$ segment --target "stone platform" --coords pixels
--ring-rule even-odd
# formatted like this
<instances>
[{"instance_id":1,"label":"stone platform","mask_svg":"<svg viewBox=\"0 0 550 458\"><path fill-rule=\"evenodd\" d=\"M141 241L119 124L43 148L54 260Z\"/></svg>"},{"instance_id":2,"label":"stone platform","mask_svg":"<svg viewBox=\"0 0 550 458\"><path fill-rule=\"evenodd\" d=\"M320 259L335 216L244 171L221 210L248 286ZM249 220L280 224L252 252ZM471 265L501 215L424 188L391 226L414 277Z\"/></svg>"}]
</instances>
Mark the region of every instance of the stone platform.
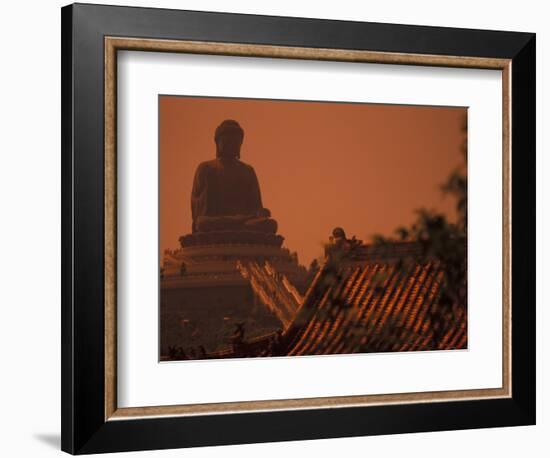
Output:
<instances>
[{"instance_id":1,"label":"stone platform","mask_svg":"<svg viewBox=\"0 0 550 458\"><path fill-rule=\"evenodd\" d=\"M281 329L281 321L255 297L249 283L241 274L237 266L239 262L268 262L302 291L306 288L307 270L299 264L295 255L282 246L283 237L279 235L255 233L251 234L218 233L204 236L192 234L180 238L181 248L165 252L161 272L161 355L166 358L171 348L180 347L187 352L204 350L211 352L230 348L232 335L238 324L242 322L248 339Z\"/></svg>"}]
</instances>

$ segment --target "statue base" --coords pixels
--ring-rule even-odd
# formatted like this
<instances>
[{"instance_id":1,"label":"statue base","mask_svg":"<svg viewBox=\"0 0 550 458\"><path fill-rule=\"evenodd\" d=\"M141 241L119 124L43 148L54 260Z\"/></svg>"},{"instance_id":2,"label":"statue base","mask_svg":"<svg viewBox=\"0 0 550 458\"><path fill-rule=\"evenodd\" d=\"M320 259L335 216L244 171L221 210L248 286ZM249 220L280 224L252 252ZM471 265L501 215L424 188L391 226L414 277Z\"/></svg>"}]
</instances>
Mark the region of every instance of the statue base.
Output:
<instances>
[{"instance_id":1,"label":"statue base","mask_svg":"<svg viewBox=\"0 0 550 458\"><path fill-rule=\"evenodd\" d=\"M179 240L182 248L196 246L219 245L249 245L272 246L281 247L285 238L280 235L254 231L231 231L226 231L196 232L182 236Z\"/></svg>"},{"instance_id":2,"label":"statue base","mask_svg":"<svg viewBox=\"0 0 550 458\"><path fill-rule=\"evenodd\" d=\"M307 270L299 264L296 257L286 248L281 247L284 238L280 235L243 231L239 232L222 231L190 234L180 237L182 248L164 253L160 284L161 312L161 354L164 359L169 359L170 349L181 348L186 354L220 351L231 347L231 337L238 323L243 323L247 339L276 332L283 326L278 318L255 297L248 281L244 279L237 267L238 262L270 262L277 271L285 275L303 293L306 287Z\"/></svg>"}]
</instances>

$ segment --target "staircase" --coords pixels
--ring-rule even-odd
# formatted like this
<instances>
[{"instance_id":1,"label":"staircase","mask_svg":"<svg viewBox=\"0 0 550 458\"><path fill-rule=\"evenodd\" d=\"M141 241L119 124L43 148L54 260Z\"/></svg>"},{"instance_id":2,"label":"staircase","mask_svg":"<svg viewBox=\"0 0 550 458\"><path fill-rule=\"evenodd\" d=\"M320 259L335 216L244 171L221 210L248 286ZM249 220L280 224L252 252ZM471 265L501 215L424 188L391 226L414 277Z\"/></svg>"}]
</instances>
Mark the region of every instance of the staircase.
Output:
<instances>
[{"instance_id":1,"label":"staircase","mask_svg":"<svg viewBox=\"0 0 550 458\"><path fill-rule=\"evenodd\" d=\"M283 326L283 331L286 331L294 319L299 308L303 302L303 297L299 292L290 282L285 275L276 271L270 263L266 260L262 266L257 262L244 262L238 261L237 268L243 277L249 281L253 291L263 304L267 306L279 319Z\"/></svg>"}]
</instances>

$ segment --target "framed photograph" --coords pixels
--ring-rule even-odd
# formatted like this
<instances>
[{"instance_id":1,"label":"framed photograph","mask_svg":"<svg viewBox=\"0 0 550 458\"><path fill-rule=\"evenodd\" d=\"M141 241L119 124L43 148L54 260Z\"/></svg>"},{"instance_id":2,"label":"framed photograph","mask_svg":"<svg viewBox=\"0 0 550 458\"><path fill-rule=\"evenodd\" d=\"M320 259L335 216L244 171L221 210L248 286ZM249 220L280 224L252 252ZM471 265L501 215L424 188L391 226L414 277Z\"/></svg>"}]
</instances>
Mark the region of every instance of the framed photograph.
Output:
<instances>
[{"instance_id":1,"label":"framed photograph","mask_svg":"<svg viewBox=\"0 0 550 458\"><path fill-rule=\"evenodd\" d=\"M78 4L62 8L62 449L77 454L535 424L535 34L524 33Z\"/></svg>"}]
</instances>

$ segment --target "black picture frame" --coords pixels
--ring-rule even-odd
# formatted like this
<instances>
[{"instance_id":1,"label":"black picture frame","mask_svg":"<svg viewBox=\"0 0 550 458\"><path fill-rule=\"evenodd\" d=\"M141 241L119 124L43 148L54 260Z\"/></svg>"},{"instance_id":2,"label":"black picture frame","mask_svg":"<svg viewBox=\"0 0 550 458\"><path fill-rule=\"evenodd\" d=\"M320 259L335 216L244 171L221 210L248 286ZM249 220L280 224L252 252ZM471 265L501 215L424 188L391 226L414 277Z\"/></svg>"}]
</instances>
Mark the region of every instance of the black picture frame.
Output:
<instances>
[{"instance_id":1,"label":"black picture frame","mask_svg":"<svg viewBox=\"0 0 550 458\"><path fill-rule=\"evenodd\" d=\"M535 356L535 41L535 34L524 33L280 17L80 4L62 8L62 321L62 450L76 454L356 436L535 424ZM511 59L511 152L512 156L511 177L512 237L511 241L512 309L512 396L507 398L263 412L105 420L104 225L104 36L201 41L436 55Z\"/></svg>"}]
</instances>

